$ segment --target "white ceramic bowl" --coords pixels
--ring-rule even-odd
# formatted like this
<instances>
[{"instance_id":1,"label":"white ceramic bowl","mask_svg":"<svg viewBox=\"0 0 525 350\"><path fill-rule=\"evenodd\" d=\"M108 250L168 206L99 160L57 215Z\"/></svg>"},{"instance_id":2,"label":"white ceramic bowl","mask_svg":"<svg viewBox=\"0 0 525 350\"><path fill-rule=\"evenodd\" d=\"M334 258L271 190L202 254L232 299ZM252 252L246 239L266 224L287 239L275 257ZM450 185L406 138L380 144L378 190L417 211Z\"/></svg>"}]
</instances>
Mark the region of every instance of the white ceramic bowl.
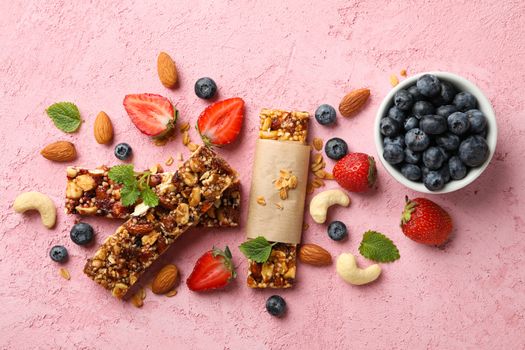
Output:
<instances>
[{"instance_id":1,"label":"white ceramic bowl","mask_svg":"<svg viewBox=\"0 0 525 350\"><path fill-rule=\"evenodd\" d=\"M490 102L478 87L468 80L455 74L446 72L425 72L409 77L401 82L391 90L383 100L377 113L374 126L374 138L379 158L391 176L395 178L398 182L418 192L433 194L439 194L452 192L460 189L468 185L481 175L490 162L495 151L497 140L497 126L495 114L492 106ZM471 168L466 177L460 180L452 180L444 186L444 188L438 191L431 191L426 188L423 183L409 180L404 177L401 172L387 162L383 157L383 137L380 132L379 125L382 118L393 104L393 97L397 91L407 88L416 83L417 79L424 74L431 74L435 75L441 80L447 81L451 83L460 91L466 91L475 96L478 102L478 109L487 117L488 133L486 138L490 152L489 156L484 164L476 168Z\"/></svg>"}]
</instances>

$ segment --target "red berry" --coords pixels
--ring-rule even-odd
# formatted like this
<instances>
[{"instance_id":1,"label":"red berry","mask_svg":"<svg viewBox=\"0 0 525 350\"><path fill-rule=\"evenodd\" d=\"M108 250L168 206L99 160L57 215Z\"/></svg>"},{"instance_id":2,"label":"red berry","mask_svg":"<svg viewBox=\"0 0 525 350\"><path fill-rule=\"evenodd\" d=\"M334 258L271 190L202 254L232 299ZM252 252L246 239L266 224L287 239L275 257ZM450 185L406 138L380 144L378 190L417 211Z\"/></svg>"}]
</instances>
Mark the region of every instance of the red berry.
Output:
<instances>
[{"instance_id":1,"label":"red berry","mask_svg":"<svg viewBox=\"0 0 525 350\"><path fill-rule=\"evenodd\" d=\"M437 204L425 198L416 198L410 201L407 196L405 206L401 220L401 227L404 234L409 238L419 243L430 245L441 245L447 241L452 230L452 221L448 213Z\"/></svg>"},{"instance_id":2,"label":"red berry","mask_svg":"<svg viewBox=\"0 0 525 350\"><path fill-rule=\"evenodd\" d=\"M198 119L197 128L204 142L209 145L221 146L231 143L237 138L243 123L244 101L240 98L232 98L217 102L207 107L201 114Z\"/></svg>"},{"instance_id":3,"label":"red berry","mask_svg":"<svg viewBox=\"0 0 525 350\"><path fill-rule=\"evenodd\" d=\"M365 192L374 185L376 178L376 168L374 158L363 153L350 153L337 162L333 169L333 175L338 184L345 189L352 192Z\"/></svg>"},{"instance_id":4,"label":"red berry","mask_svg":"<svg viewBox=\"0 0 525 350\"><path fill-rule=\"evenodd\" d=\"M224 251L217 248L214 248L203 255L199 258L192 272L186 282L190 290L195 291L203 291L225 287L230 281L236 277L236 273L232 261L232 254L227 246Z\"/></svg>"},{"instance_id":5,"label":"red berry","mask_svg":"<svg viewBox=\"0 0 525 350\"><path fill-rule=\"evenodd\" d=\"M134 125L143 133L150 136L157 137L162 136L172 128L176 120L177 112L168 99L162 96L154 94L145 93L143 94L138 94L126 95L123 102L125 108Z\"/></svg>"}]
</instances>

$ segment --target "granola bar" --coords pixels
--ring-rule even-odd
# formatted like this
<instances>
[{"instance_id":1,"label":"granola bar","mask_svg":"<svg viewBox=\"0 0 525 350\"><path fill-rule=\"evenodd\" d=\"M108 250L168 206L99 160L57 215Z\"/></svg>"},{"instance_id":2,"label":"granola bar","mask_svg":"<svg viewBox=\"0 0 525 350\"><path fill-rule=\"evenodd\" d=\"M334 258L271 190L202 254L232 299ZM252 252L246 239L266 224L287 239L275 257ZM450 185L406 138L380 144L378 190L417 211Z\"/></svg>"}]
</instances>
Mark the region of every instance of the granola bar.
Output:
<instances>
[{"instance_id":1,"label":"granola bar","mask_svg":"<svg viewBox=\"0 0 525 350\"><path fill-rule=\"evenodd\" d=\"M201 146L191 156L171 177L170 184L158 189L160 205L154 208L149 208L144 205L138 205L130 219L117 229L115 233L108 237L92 258L88 260L83 271L96 282L112 292L115 297L122 298L146 270L162 253L166 251L181 234L199 222L203 214L211 208L217 200L221 198L224 191L237 181L237 174L228 164L209 149Z\"/></svg>"},{"instance_id":2,"label":"granola bar","mask_svg":"<svg viewBox=\"0 0 525 350\"><path fill-rule=\"evenodd\" d=\"M120 193L121 185L108 178L109 167L104 166L94 169L69 166L67 170L67 182L65 208L66 214L72 214L102 216L109 218L128 219L136 206L123 206L120 200ZM237 182L228 188L218 202L201 219L198 225L206 227L233 227L238 226L240 214L240 184ZM156 191L173 177L174 172L161 172L163 173L152 174L149 181L150 186ZM137 178L142 174L138 173Z\"/></svg>"},{"instance_id":3,"label":"granola bar","mask_svg":"<svg viewBox=\"0 0 525 350\"><path fill-rule=\"evenodd\" d=\"M269 259L264 263L258 263L249 259L249 268L247 280L247 285L252 288L288 288L292 287L295 281L296 269L296 257L297 245L285 243L278 243L273 246ZM290 141L305 144L308 134L309 113L305 112L291 112L279 110L262 109L260 116L260 122L259 139L270 139L280 141Z\"/></svg>"}]
</instances>

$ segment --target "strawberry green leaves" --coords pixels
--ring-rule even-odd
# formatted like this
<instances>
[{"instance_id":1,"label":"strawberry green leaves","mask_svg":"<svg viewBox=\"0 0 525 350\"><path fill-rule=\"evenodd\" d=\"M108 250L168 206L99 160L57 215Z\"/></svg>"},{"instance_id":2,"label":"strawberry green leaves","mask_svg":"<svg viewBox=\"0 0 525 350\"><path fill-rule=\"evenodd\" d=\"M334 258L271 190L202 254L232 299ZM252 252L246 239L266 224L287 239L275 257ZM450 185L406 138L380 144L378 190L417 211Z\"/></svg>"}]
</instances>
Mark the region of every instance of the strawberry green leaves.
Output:
<instances>
[{"instance_id":1,"label":"strawberry green leaves","mask_svg":"<svg viewBox=\"0 0 525 350\"><path fill-rule=\"evenodd\" d=\"M257 238L249 240L243 243L239 247L240 251L248 258L258 263L263 263L267 261L271 253L272 247L277 243L271 243L267 241L265 237L259 236Z\"/></svg>"},{"instance_id":2,"label":"strawberry green leaves","mask_svg":"<svg viewBox=\"0 0 525 350\"><path fill-rule=\"evenodd\" d=\"M395 245L389 238L382 234L378 232L374 231L368 231L364 233L363 238L359 247L359 251L361 255L368 259L378 262L392 262L400 258L399 250Z\"/></svg>"},{"instance_id":3,"label":"strawberry green leaves","mask_svg":"<svg viewBox=\"0 0 525 350\"><path fill-rule=\"evenodd\" d=\"M141 198L144 204L150 207L154 207L158 205L159 200L156 194L149 186L149 181L151 174L149 171L143 173L137 178L133 169L133 165L118 165L111 168L108 174L109 178L115 182L123 185L121 192L121 198L123 206L129 206L134 204Z\"/></svg>"},{"instance_id":4,"label":"strawberry green leaves","mask_svg":"<svg viewBox=\"0 0 525 350\"><path fill-rule=\"evenodd\" d=\"M76 131L80 126L82 122L80 117L80 113L77 106L70 102L59 102L52 105L48 107L46 111L49 117L50 117L57 128L67 133L71 133Z\"/></svg>"}]
</instances>

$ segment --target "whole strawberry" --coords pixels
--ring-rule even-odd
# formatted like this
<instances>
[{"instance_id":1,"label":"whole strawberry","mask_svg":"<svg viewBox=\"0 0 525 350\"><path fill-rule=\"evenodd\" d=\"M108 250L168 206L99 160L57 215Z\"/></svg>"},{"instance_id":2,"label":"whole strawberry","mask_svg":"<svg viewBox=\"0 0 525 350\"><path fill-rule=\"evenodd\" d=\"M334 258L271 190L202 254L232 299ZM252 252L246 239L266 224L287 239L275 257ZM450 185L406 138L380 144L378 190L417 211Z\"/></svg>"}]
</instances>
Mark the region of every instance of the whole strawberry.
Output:
<instances>
[{"instance_id":1,"label":"whole strawberry","mask_svg":"<svg viewBox=\"0 0 525 350\"><path fill-rule=\"evenodd\" d=\"M374 158L363 153L351 153L348 154L337 162L333 169L333 175L338 184L345 189L352 192L364 192L373 186L376 180L376 168Z\"/></svg>"},{"instance_id":2,"label":"whole strawberry","mask_svg":"<svg viewBox=\"0 0 525 350\"><path fill-rule=\"evenodd\" d=\"M403 211L401 221L401 227L404 234L409 238L419 243L430 245L441 245L447 241L452 229L452 221L448 213L437 204L425 198L417 198L410 200L406 196L406 204Z\"/></svg>"}]
</instances>

